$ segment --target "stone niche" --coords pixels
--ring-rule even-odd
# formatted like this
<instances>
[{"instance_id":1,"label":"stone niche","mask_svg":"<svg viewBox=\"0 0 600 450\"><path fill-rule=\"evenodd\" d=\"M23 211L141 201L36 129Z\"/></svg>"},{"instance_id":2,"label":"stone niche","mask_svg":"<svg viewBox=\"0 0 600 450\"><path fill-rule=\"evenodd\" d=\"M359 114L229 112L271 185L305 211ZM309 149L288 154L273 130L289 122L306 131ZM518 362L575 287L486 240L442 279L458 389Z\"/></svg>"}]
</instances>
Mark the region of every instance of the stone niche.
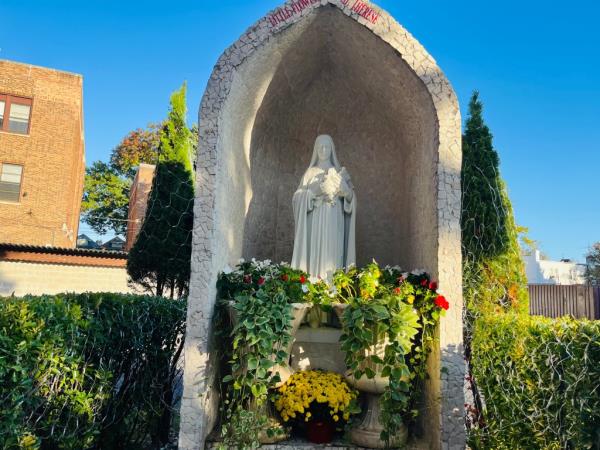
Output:
<instances>
[{"instance_id":1,"label":"stone niche","mask_svg":"<svg viewBox=\"0 0 600 450\"><path fill-rule=\"evenodd\" d=\"M215 373L211 356L211 322L216 296L216 275L228 264L233 266L240 257L289 261L292 255L294 230L291 198L311 157L314 140L319 133L332 135L340 161L352 176L358 201L356 239L358 265L375 258L380 264L398 264L406 268L423 268L433 275L452 306L439 329L440 347L429 360L431 378L426 391L418 448L464 448L461 267L460 244L460 117L456 97L448 81L424 48L389 15L370 3L351 0L313 0L287 3L260 20L221 56L210 79L199 112L200 134L190 296L188 310L184 381L179 447L183 449L201 449L216 420L219 399L213 388Z\"/></svg>"}]
</instances>

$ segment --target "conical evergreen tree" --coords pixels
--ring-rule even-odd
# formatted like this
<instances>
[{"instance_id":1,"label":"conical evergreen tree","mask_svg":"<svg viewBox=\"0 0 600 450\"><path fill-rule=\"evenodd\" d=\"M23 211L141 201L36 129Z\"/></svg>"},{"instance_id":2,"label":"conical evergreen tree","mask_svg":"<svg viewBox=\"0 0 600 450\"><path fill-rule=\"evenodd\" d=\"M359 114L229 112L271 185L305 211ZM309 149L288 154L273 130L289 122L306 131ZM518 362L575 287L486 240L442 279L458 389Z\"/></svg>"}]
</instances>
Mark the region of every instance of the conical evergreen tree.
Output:
<instances>
[{"instance_id":1,"label":"conical evergreen tree","mask_svg":"<svg viewBox=\"0 0 600 450\"><path fill-rule=\"evenodd\" d=\"M500 176L498 155L493 146L493 137L483 118L483 105L479 98L478 92L474 92L469 105L469 116L467 120L463 137L463 154L462 177L463 203L462 209L463 279L465 302L469 310L493 307L499 307L527 312L528 308L528 298L525 273L518 243L518 230L515 224L512 207L505 185Z\"/></svg>"},{"instance_id":2,"label":"conical evergreen tree","mask_svg":"<svg viewBox=\"0 0 600 450\"><path fill-rule=\"evenodd\" d=\"M159 156L151 192L149 196L147 212L140 232L129 254L127 268L132 281L159 295L180 296L186 295L189 285L194 192L191 153L191 134L186 124L186 84L171 95L169 116L161 131Z\"/></svg>"},{"instance_id":3,"label":"conical evergreen tree","mask_svg":"<svg viewBox=\"0 0 600 450\"><path fill-rule=\"evenodd\" d=\"M518 230L515 224L512 208L505 185L500 176L498 155L493 146L493 136L483 120L483 108L478 92L474 92L469 105L469 116L466 122L463 139L462 188L463 195L462 214L463 290L465 306L464 345L473 404L473 408L467 416L467 426L484 427L483 404L473 372L472 349L471 344L474 321L482 314L513 310L528 314L528 294L524 267L518 243Z\"/></svg>"}]
</instances>

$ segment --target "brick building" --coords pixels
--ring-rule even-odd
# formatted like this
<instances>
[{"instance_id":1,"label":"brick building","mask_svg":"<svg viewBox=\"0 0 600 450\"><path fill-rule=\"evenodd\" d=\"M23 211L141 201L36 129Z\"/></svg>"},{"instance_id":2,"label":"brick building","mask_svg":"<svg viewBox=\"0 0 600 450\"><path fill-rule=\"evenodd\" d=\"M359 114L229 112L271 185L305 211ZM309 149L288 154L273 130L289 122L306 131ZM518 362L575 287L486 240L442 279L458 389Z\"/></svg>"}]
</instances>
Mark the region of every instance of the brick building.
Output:
<instances>
[{"instance_id":1,"label":"brick building","mask_svg":"<svg viewBox=\"0 0 600 450\"><path fill-rule=\"evenodd\" d=\"M125 248L126 252L132 249L143 222L146 214L148 198L151 190L156 166L148 164L140 164L130 190L127 228Z\"/></svg>"},{"instance_id":2,"label":"brick building","mask_svg":"<svg viewBox=\"0 0 600 450\"><path fill-rule=\"evenodd\" d=\"M0 242L8 243L72 248L76 246L85 167L84 151L82 88L83 80L81 75L4 60L0 60Z\"/></svg>"}]
</instances>

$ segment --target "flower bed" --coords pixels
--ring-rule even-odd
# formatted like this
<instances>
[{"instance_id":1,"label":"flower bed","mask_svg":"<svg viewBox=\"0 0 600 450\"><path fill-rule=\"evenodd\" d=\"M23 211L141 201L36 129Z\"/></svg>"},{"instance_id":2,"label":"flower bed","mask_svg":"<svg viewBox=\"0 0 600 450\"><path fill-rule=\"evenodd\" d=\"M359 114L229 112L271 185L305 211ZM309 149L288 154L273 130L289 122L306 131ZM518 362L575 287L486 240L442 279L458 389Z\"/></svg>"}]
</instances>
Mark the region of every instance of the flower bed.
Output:
<instances>
[{"instance_id":1,"label":"flower bed","mask_svg":"<svg viewBox=\"0 0 600 450\"><path fill-rule=\"evenodd\" d=\"M235 310L236 320L219 341L232 344L223 346L223 378L225 398L223 436L225 444L250 449L260 438L261 433L270 437L275 433L286 434L280 428L267 426L274 421L267 418L265 407L277 394L275 389L283 382L281 375L289 359L289 347L295 331L291 312L301 304L331 310L332 305L346 304L342 320L343 333L340 342L351 377L355 379L385 379L385 389L381 404L384 428L380 438L387 442L400 428L412 422L418 413L417 404L420 399L422 383L426 376L426 359L432 347L435 326L450 304L438 293L436 284L424 271L403 272L397 267L381 268L374 262L361 269L353 268L336 272L330 282L314 278L285 264L254 261L241 261L234 269L225 268L218 281L220 304ZM246 425L243 436L233 430L240 429L242 422ZM375 346L381 351L371 351Z\"/></svg>"}]
</instances>

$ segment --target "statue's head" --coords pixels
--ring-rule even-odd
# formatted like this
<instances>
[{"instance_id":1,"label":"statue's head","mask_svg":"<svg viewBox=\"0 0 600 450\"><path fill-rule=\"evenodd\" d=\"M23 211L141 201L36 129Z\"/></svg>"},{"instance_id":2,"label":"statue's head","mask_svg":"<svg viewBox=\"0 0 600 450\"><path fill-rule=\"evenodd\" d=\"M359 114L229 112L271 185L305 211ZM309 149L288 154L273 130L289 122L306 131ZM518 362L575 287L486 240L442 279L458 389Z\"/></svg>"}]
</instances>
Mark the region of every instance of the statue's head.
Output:
<instances>
[{"instance_id":1,"label":"statue's head","mask_svg":"<svg viewBox=\"0 0 600 450\"><path fill-rule=\"evenodd\" d=\"M314 149L319 161L328 161L332 162L332 153L334 153L334 146L333 141L331 137L327 135L319 135L316 140Z\"/></svg>"}]
</instances>

